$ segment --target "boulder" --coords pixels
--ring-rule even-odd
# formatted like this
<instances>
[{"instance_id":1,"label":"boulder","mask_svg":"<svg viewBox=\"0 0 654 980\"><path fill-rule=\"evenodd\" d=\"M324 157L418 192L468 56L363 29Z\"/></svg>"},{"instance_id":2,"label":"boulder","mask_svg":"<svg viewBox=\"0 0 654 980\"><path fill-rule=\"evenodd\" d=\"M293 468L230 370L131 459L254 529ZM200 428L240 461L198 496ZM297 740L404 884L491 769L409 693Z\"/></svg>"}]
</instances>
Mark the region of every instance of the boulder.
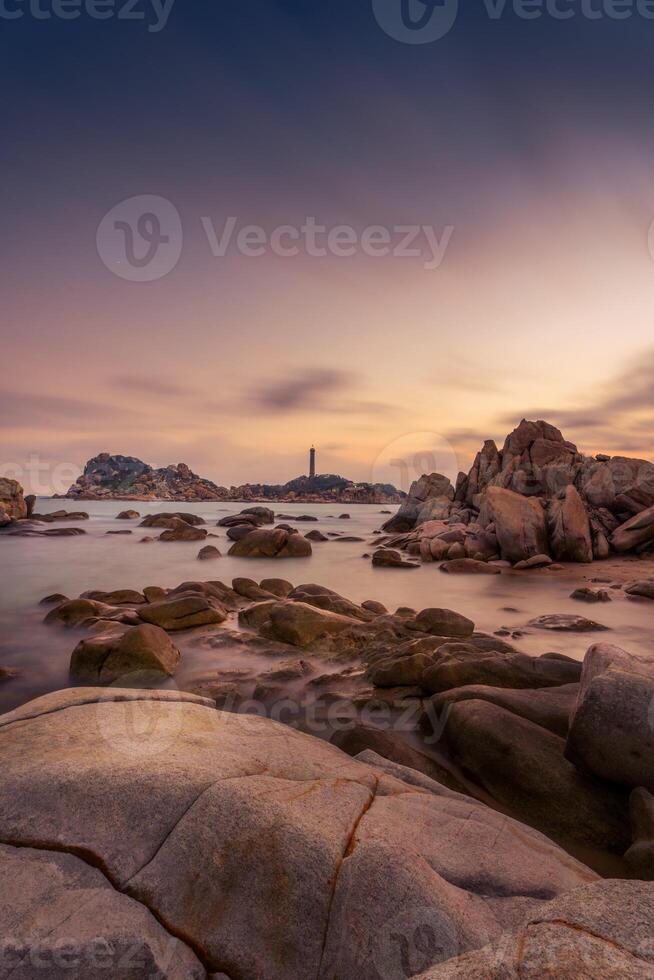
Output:
<instances>
[{"instance_id":1,"label":"boulder","mask_svg":"<svg viewBox=\"0 0 654 980\"><path fill-rule=\"evenodd\" d=\"M381 603L375 600L366 600L361 603L361 607L373 613L375 616L388 614L388 609Z\"/></svg>"},{"instance_id":2,"label":"boulder","mask_svg":"<svg viewBox=\"0 0 654 980\"><path fill-rule=\"evenodd\" d=\"M426 923L449 941L430 947L423 966L488 945L551 899L598 877L540 834L409 769L403 777L350 758L335 747L264 718L216 711L204 699L175 692L80 689L46 696L0 718L0 764L7 807L0 808L0 840L27 861L32 846L45 864L55 862L59 903L46 871L31 876L44 895L42 916L20 878L3 870L2 938L29 933L29 942L39 946L52 929L75 945L98 936L98 924L117 936L112 907L85 919L92 886L82 897L61 869L81 867L91 882L106 881L112 901L125 903L123 926L147 945L152 929L166 940L141 972L128 974L144 980L162 966L162 976L183 980L205 976L177 959L178 950L192 948L206 973L280 980L339 977L375 978L397 976L398 934Z\"/></svg>"},{"instance_id":3,"label":"boulder","mask_svg":"<svg viewBox=\"0 0 654 980\"><path fill-rule=\"evenodd\" d=\"M310 541L321 542L327 541L330 539L328 537L318 530L312 530L305 535L305 538Z\"/></svg>"},{"instance_id":4,"label":"boulder","mask_svg":"<svg viewBox=\"0 0 654 980\"><path fill-rule=\"evenodd\" d=\"M279 578L268 578L261 581L260 584L261 589L265 591L284 599L293 589L292 583Z\"/></svg>"},{"instance_id":5,"label":"boulder","mask_svg":"<svg viewBox=\"0 0 654 980\"><path fill-rule=\"evenodd\" d=\"M576 488L570 484L561 495L550 502L548 513L548 525L551 554L558 561L589 563L593 561L593 547L589 517L585 506Z\"/></svg>"},{"instance_id":6,"label":"boulder","mask_svg":"<svg viewBox=\"0 0 654 980\"><path fill-rule=\"evenodd\" d=\"M176 598L168 598L164 600L153 602L137 608L138 616L147 623L158 626L167 631L176 631L195 627L222 623L228 617L225 609L215 600L210 603L206 598L200 595L188 595Z\"/></svg>"},{"instance_id":7,"label":"boulder","mask_svg":"<svg viewBox=\"0 0 654 980\"><path fill-rule=\"evenodd\" d=\"M0 477L0 507L5 513L10 520L22 520L27 518L27 506L25 502L23 488L16 480Z\"/></svg>"},{"instance_id":8,"label":"boulder","mask_svg":"<svg viewBox=\"0 0 654 980\"><path fill-rule=\"evenodd\" d=\"M168 528L174 525L170 523L179 519L192 526L200 526L206 523L204 519L194 514L179 512L165 512L160 514L149 515L141 521L139 527L159 527Z\"/></svg>"},{"instance_id":9,"label":"boulder","mask_svg":"<svg viewBox=\"0 0 654 980\"><path fill-rule=\"evenodd\" d=\"M610 537L610 543L614 550L620 553L633 550L642 545L648 545L654 541L654 505L619 526Z\"/></svg>"},{"instance_id":10,"label":"boulder","mask_svg":"<svg viewBox=\"0 0 654 980\"><path fill-rule=\"evenodd\" d=\"M578 682L582 665L572 662L531 657L516 651L480 650L470 643L460 642L441 646L434 664L425 671L422 682L424 689L433 693L437 693L471 685L487 685L493 687L517 689L530 689L556 687Z\"/></svg>"},{"instance_id":11,"label":"boulder","mask_svg":"<svg viewBox=\"0 0 654 980\"><path fill-rule=\"evenodd\" d=\"M624 589L628 596L635 598L641 598L654 600L654 579L635 582Z\"/></svg>"},{"instance_id":12,"label":"boulder","mask_svg":"<svg viewBox=\"0 0 654 980\"><path fill-rule=\"evenodd\" d=\"M610 628L584 617L571 614L547 614L535 618L529 621L528 626L539 629L562 632L584 632L605 631Z\"/></svg>"},{"instance_id":13,"label":"boulder","mask_svg":"<svg viewBox=\"0 0 654 980\"><path fill-rule=\"evenodd\" d=\"M262 506L252 506L242 510L241 514L255 516L260 524L270 524L274 523L275 517L274 511L269 508Z\"/></svg>"},{"instance_id":14,"label":"boulder","mask_svg":"<svg viewBox=\"0 0 654 980\"><path fill-rule=\"evenodd\" d=\"M227 530L227 537L233 541L238 541L254 531L258 525L250 523L247 523L229 526Z\"/></svg>"},{"instance_id":15,"label":"boulder","mask_svg":"<svg viewBox=\"0 0 654 980\"><path fill-rule=\"evenodd\" d=\"M491 575L497 575L501 574L501 569L484 561L477 560L470 558L459 558L444 561L440 566L440 571L451 574L468 574Z\"/></svg>"},{"instance_id":16,"label":"boulder","mask_svg":"<svg viewBox=\"0 0 654 980\"><path fill-rule=\"evenodd\" d=\"M191 526L181 519L174 519L166 530L160 535L158 540L163 542L184 541L196 541L205 539L208 532L203 528Z\"/></svg>"},{"instance_id":17,"label":"boulder","mask_svg":"<svg viewBox=\"0 0 654 980\"><path fill-rule=\"evenodd\" d=\"M484 527L493 523L499 546L501 558L514 563L542 554L548 553L548 545L545 512L539 500L526 497L507 489L492 486L487 489L483 499L479 522Z\"/></svg>"},{"instance_id":18,"label":"boulder","mask_svg":"<svg viewBox=\"0 0 654 980\"><path fill-rule=\"evenodd\" d=\"M547 567L551 567L553 563L551 558L546 555L536 555L531 558L519 562L514 566L515 570L527 570Z\"/></svg>"},{"instance_id":19,"label":"boulder","mask_svg":"<svg viewBox=\"0 0 654 980\"><path fill-rule=\"evenodd\" d=\"M96 620L100 618L109 618L116 612L114 608L97 601L86 599L75 599L64 601L48 612L44 620L45 624L56 623L68 627L74 628Z\"/></svg>"},{"instance_id":20,"label":"boulder","mask_svg":"<svg viewBox=\"0 0 654 980\"><path fill-rule=\"evenodd\" d=\"M421 631L438 636L464 638L471 636L475 628L474 622L466 617L451 610L439 608L427 608L419 612L415 618L415 627Z\"/></svg>"},{"instance_id":21,"label":"boulder","mask_svg":"<svg viewBox=\"0 0 654 980\"><path fill-rule=\"evenodd\" d=\"M145 624L127 629L121 633L112 632L89 637L81 641L75 648L71 656L70 673L75 680L93 686L99 684L115 684L118 680L142 683L174 675L181 655L164 630L156 626Z\"/></svg>"},{"instance_id":22,"label":"boulder","mask_svg":"<svg viewBox=\"0 0 654 980\"><path fill-rule=\"evenodd\" d=\"M632 791L629 802L631 827L633 843L624 856L627 863L632 869L636 877L642 880L654 881L654 796L642 787Z\"/></svg>"},{"instance_id":23,"label":"boulder","mask_svg":"<svg viewBox=\"0 0 654 980\"><path fill-rule=\"evenodd\" d=\"M412 530L417 524L435 519L441 519L449 514L454 497L454 489L449 479L441 474L433 473L423 475L411 485L408 496L404 499L397 512L381 528L387 532L402 532Z\"/></svg>"},{"instance_id":24,"label":"boulder","mask_svg":"<svg viewBox=\"0 0 654 980\"><path fill-rule=\"evenodd\" d=\"M654 955L651 939L651 925L654 915L654 884L638 881L607 880L575 889L530 913L520 927L479 951L454 958L421 974L416 980L543 980L550 977L565 980L645 980L654 976Z\"/></svg>"},{"instance_id":25,"label":"boulder","mask_svg":"<svg viewBox=\"0 0 654 980\"><path fill-rule=\"evenodd\" d=\"M417 563L405 561L399 551L386 548L379 548L373 553L372 560L372 565L376 567L411 569L420 567Z\"/></svg>"},{"instance_id":26,"label":"boulder","mask_svg":"<svg viewBox=\"0 0 654 980\"><path fill-rule=\"evenodd\" d=\"M261 522L257 516L253 514L240 513L236 515L229 515L219 520L216 526L230 528L240 526L249 525L254 528L259 527Z\"/></svg>"},{"instance_id":27,"label":"boulder","mask_svg":"<svg viewBox=\"0 0 654 980\"><path fill-rule=\"evenodd\" d=\"M228 555L235 557L260 558L282 558L307 557L312 554L311 543L300 535L277 529L257 529L231 546Z\"/></svg>"},{"instance_id":28,"label":"boulder","mask_svg":"<svg viewBox=\"0 0 654 980\"><path fill-rule=\"evenodd\" d=\"M611 602L611 597L608 591L600 589L601 590L596 590L586 587L576 589L572 592L570 598L579 601L584 601L590 603Z\"/></svg>"},{"instance_id":29,"label":"boulder","mask_svg":"<svg viewBox=\"0 0 654 980\"><path fill-rule=\"evenodd\" d=\"M80 598L94 600L111 606L124 605L137 605L146 602L144 594L136 590L130 589L120 589L109 592L97 591L90 591L83 594Z\"/></svg>"},{"instance_id":30,"label":"boulder","mask_svg":"<svg viewBox=\"0 0 654 980\"><path fill-rule=\"evenodd\" d=\"M272 638L299 647L307 647L320 637L327 635L336 635L354 626L360 625L359 620L317 608L304 602L297 601L289 603L278 602L271 604L269 611Z\"/></svg>"},{"instance_id":31,"label":"boulder","mask_svg":"<svg viewBox=\"0 0 654 980\"><path fill-rule=\"evenodd\" d=\"M198 560L204 561L217 559L221 557L221 553L218 548L212 545L208 545L200 549L197 556Z\"/></svg>"},{"instance_id":32,"label":"boulder","mask_svg":"<svg viewBox=\"0 0 654 980\"><path fill-rule=\"evenodd\" d=\"M303 584L291 590L288 594L289 599L306 603L328 611L351 617L362 622L369 622L376 618L374 614L360 606L341 596L337 593L325 587L314 584Z\"/></svg>"},{"instance_id":33,"label":"boulder","mask_svg":"<svg viewBox=\"0 0 654 980\"><path fill-rule=\"evenodd\" d=\"M450 706L444 736L456 760L498 803L509 808L513 815L561 842L580 844L622 855L629 843L626 794L584 774L564 758L565 741L551 732L497 705L478 700L465 700Z\"/></svg>"},{"instance_id":34,"label":"boulder","mask_svg":"<svg viewBox=\"0 0 654 980\"><path fill-rule=\"evenodd\" d=\"M135 510L129 509L120 512L115 519L120 520L128 520L137 519L140 517L140 513Z\"/></svg>"},{"instance_id":35,"label":"boulder","mask_svg":"<svg viewBox=\"0 0 654 980\"><path fill-rule=\"evenodd\" d=\"M559 686L535 689L510 689L481 685L472 685L448 690L432 697L430 702L439 718L447 706L461 701L478 700L490 702L546 729L565 739L569 726L569 717L575 705L579 690L577 682ZM428 727L433 713L428 710L423 718Z\"/></svg>"},{"instance_id":36,"label":"boulder","mask_svg":"<svg viewBox=\"0 0 654 980\"><path fill-rule=\"evenodd\" d=\"M634 788L644 787L654 793L654 727L653 723L654 687L654 666L652 662L635 656L609 644L596 644L589 649L584 661L579 697L572 716L565 751L566 757L580 767L604 779Z\"/></svg>"}]
</instances>

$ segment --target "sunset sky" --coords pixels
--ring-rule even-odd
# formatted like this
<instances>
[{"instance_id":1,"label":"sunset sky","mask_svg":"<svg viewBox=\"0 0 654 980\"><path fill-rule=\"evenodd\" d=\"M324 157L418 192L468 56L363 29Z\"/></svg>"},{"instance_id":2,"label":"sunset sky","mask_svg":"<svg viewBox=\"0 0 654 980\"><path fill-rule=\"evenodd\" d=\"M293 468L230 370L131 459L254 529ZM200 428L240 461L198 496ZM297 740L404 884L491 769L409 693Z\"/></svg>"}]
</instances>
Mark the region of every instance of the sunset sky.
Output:
<instances>
[{"instance_id":1,"label":"sunset sky","mask_svg":"<svg viewBox=\"0 0 654 980\"><path fill-rule=\"evenodd\" d=\"M0 89L3 93L2 188L2 473L20 472L31 490L27 461L37 459L54 490L65 465L72 473L99 451L135 455L157 466L182 461L219 484L286 481L304 471L309 444L318 447L319 470L362 480L390 478L397 454L434 450L443 469L466 468L484 438L501 439L523 416L548 418L583 450L652 457L654 358L654 264L647 240L654 213L654 128L652 114L654 19L520 19L508 3L502 18L492 20L482 2L467 5L446 37L427 44L404 44L382 31L369 0L177 0L163 29L151 32L143 21L20 18L0 21ZM424 268L430 256L333 255L242 255L232 243L225 256L213 256L206 230L209 223L219 237L228 218L272 232L280 226L351 226L358 238L371 226L393 229L416 224L451 235L438 268ZM179 261L167 275L149 282L124 280L104 262L95 237L103 217L122 201L141 195L163 197L180 213L183 232Z\"/></svg>"}]
</instances>

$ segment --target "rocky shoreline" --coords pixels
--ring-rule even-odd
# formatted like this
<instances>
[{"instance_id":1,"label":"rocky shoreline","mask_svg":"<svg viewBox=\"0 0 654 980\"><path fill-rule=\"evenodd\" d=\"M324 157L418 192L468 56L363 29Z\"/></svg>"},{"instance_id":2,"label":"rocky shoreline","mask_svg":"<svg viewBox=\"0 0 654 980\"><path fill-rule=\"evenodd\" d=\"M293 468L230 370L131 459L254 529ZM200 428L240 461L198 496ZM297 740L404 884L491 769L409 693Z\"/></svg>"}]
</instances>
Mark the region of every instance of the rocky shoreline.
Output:
<instances>
[{"instance_id":1,"label":"rocky shoreline","mask_svg":"<svg viewBox=\"0 0 654 980\"><path fill-rule=\"evenodd\" d=\"M99 933L115 946L130 942L165 978L208 977L397 976L407 956L423 980L453 977L646 977L654 973L651 927L654 904L654 745L648 710L654 699L654 668L650 662L604 642L590 643L583 665L561 654L527 657L513 639L478 632L472 619L444 608L389 610L373 599L358 604L320 585L238 578L229 586L217 580L43 599L46 624L71 632L71 680L80 686L41 697L0 718L0 766L11 811L0 812L0 859L5 881L24 896L21 956L52 955L58 930L55 908L70 907L65 934L82 963L91 955L91 937ZM178 672L181 636L214 652L219 667L181 691L150 689ZM228 652L235 644L270 663L268 669L230 670ZM559 626L602 633L601 623L588 620ZM7 914L0 905L0 928L7 932ZM164 939L171 958L161 958Z\"/></svg>"}]
</instances>

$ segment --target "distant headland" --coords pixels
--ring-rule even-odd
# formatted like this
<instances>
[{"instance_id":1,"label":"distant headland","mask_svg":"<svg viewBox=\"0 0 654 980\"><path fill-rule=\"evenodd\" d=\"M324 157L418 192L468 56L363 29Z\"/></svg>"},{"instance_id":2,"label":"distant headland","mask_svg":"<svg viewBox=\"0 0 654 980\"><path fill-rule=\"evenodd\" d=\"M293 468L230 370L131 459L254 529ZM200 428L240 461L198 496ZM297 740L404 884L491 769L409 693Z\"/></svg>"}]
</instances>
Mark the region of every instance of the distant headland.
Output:
<instances>
[{"instance_id":1,"label":"distant headland","mask_svg":"<svg viewBox=\"0 0 654 980\"><path fill-rule=\"evenodd\" d=\"M282 485L248 484L227 489L197 475L184 463L156 468L134 457L102 453L87 462L82 474L62 497L81 500L116 500L133 501L162 500L182 502L207 501L269 501L309 503L318 502L380 504L401 503L407 495L389 484L358 483L341 476L330 474L316 474L316 452L313 446L309 454L309 475L298 477Z\"/></svg>"}]
</instances>

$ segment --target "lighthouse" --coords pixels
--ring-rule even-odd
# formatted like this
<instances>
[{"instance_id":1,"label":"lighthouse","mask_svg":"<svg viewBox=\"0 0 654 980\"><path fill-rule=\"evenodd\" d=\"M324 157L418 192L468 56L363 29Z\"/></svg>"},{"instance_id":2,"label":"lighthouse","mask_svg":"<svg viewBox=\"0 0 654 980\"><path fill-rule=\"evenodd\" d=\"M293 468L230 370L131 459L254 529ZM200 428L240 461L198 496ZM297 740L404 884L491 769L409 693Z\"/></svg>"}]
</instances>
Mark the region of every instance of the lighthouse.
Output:
<instances>
[{"instance_id":1,"label":"lighthouse","mask_svg":"<svg viewBox=\"0 0 654 980\"><path fill-rule=\"evenodd\" d=\"M309 478L314 478L316 474L316 467L315 463L316 459L316 451L313 445L310 449L309 460Z\"/></svg>"}]
</instances>

